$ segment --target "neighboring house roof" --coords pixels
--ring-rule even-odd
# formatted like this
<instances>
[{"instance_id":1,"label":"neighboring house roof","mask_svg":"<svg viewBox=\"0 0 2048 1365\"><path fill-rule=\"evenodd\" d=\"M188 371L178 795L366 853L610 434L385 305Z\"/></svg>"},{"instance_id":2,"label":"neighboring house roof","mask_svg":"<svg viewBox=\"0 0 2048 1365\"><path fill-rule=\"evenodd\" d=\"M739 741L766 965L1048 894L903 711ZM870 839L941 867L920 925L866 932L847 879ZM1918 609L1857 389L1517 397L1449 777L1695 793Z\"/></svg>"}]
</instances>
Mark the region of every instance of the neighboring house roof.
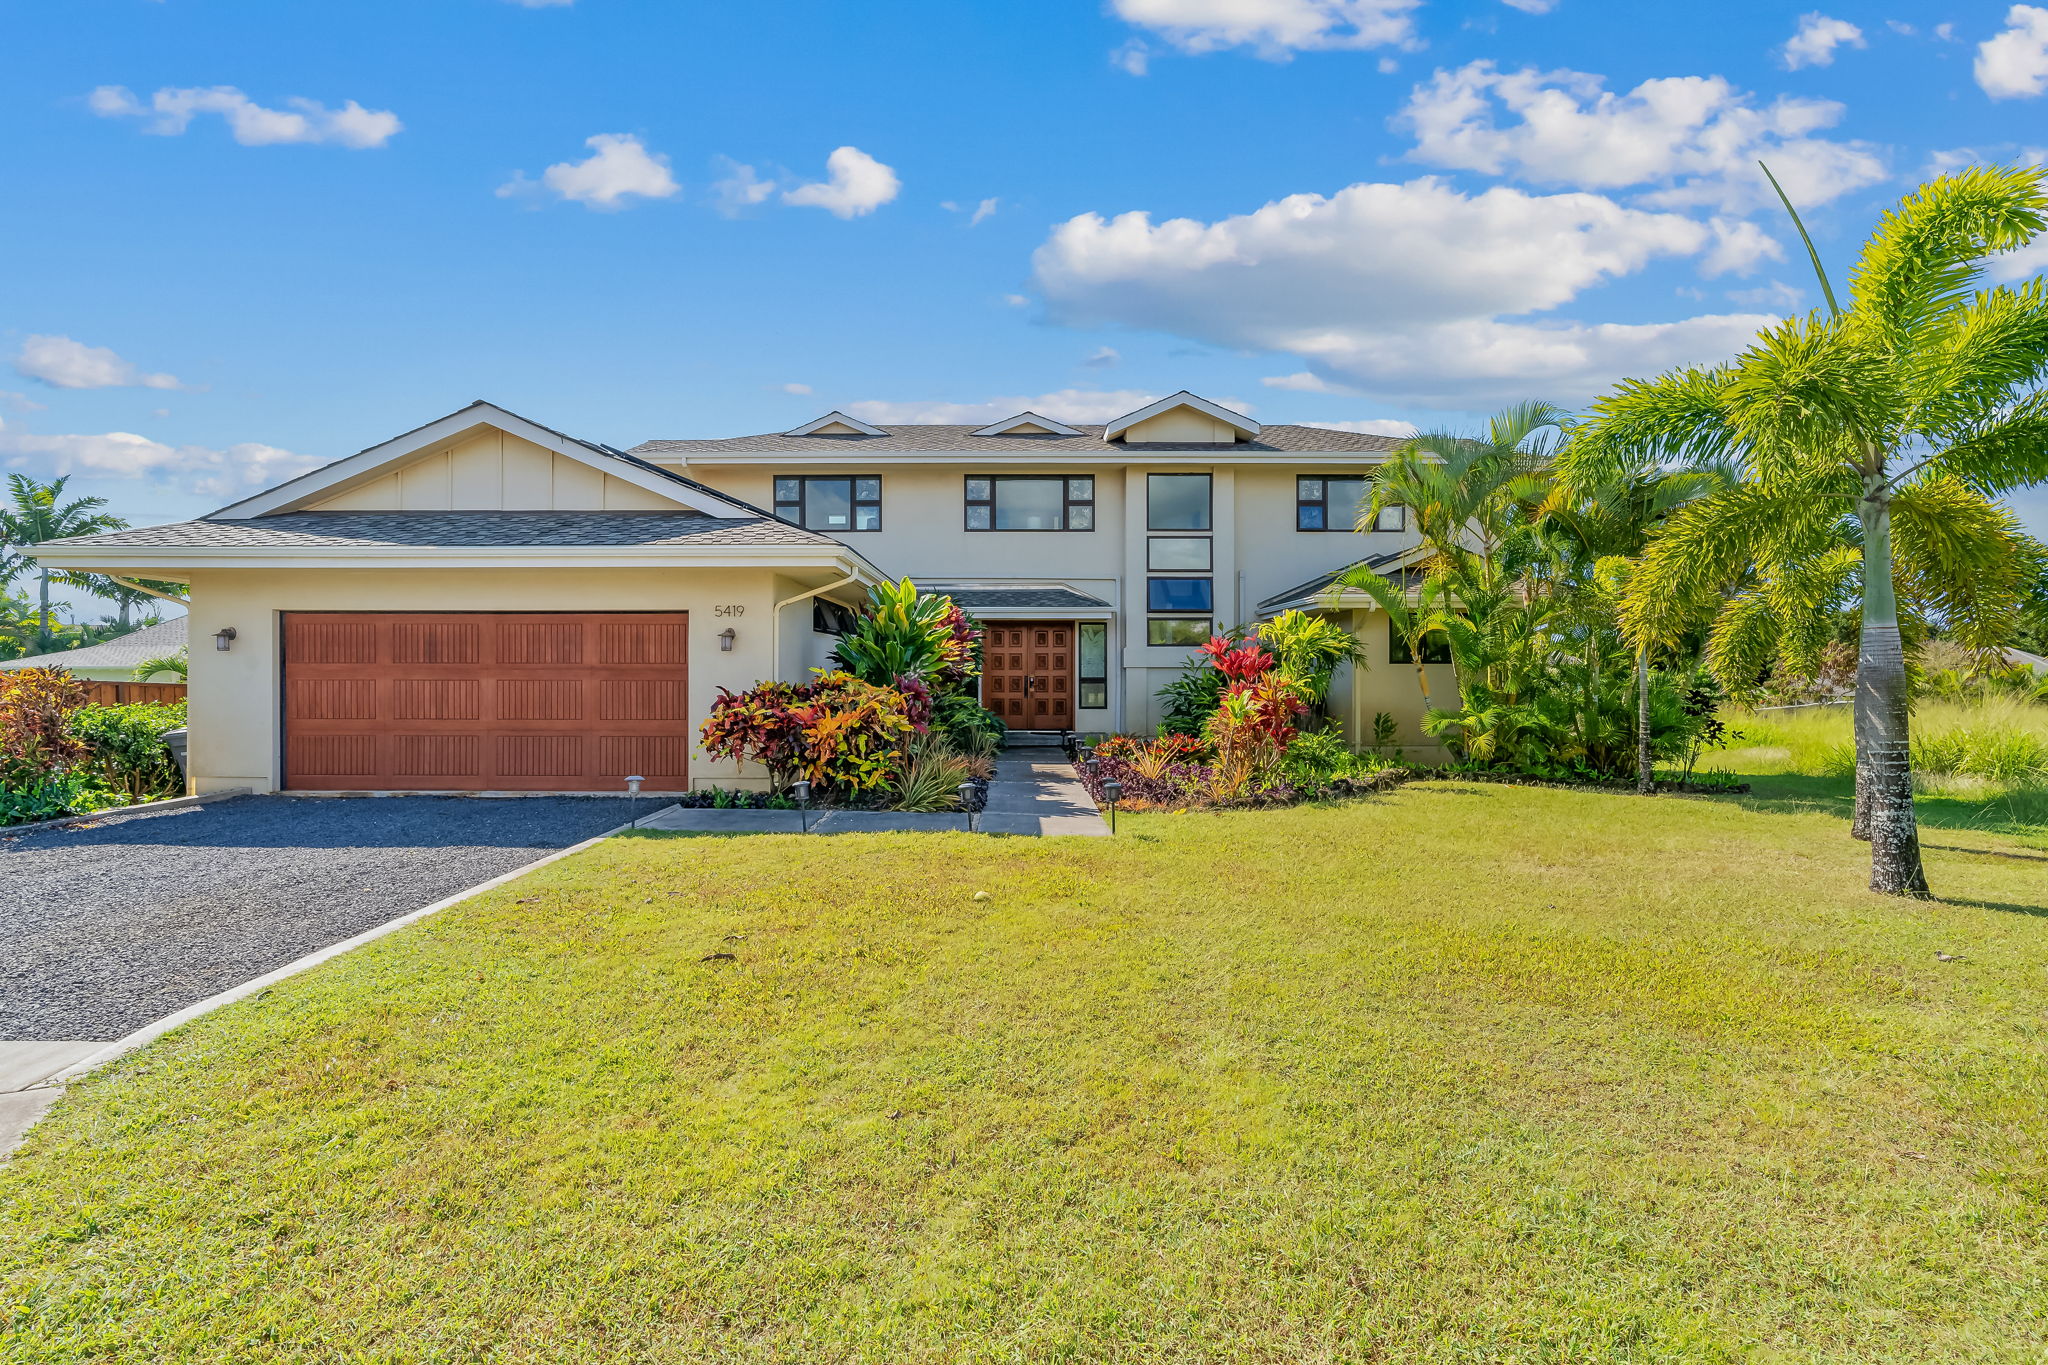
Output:
<instances>
[{"instance_id":1,"label":"neighboring house roof","mask_svg":"<svg viewBox=\"0 0 2048 1365\"><path fill-rule=\"evenodd\" d=\"M194 521L124 530L46 543L45 547L172 548L412 547L417 548L701 546L781 546L844 549L842 542L770 517L718 518L695 512L615 511L341 511L281 513L252 519Z\"/></svg>"},{"instance_id":2,"label":"neighboring house roof","mask_svg":"<svg viewBox=\"0 0 2048 1365\"><path fill-rule=\"evenodd\" d=\"M1405 569L1417 550L1411 548L1369 556L1345 565L1262 600L1258 605L1260 615L1274 614L1288 608L1303 608L1319 605L1321 596L1339 577L1355 568L1365 567L1388 576L1398 583L1403 582L1403 576L1397 573L1389 574L1389 569Z\"/></svg>"},{"instance_id":3,"label":"neighboring house roof","mask_svg":"<svg viewBox=\"0 0 2048 1365\"><path fill-rule=\"evenodd\" d=\"M130 672L144 661L175 653L187 647L189 617L180 616L155 625L141 628L96 645L0 662L0 670L58 666L74 671L84 669Z\"/></svg>"},{"instance_id":4,"label":"neighboring house roof","mask_svg":"<svg viewBox=\"0 0 2048 1365\"><path fill-rule=\"evenodd\" d=\"M1012 609L1056 610L1067 609L1106 609L1110 604L1104 600L1069 588L1026 588L1012 589L935 587L929 591L950 597L964 611Z\"/></svg>"},{"instance_id":5,"label":"neighboring house roof","mask_svg":"<svg viewBox=\"0 0 2048 1365\"><path fill-rule=\"evenodd\" d=\"M2001 651L2004 660L2009 666L2025 665L2039 675L2048 675L2048 658L2012 647L2005 647Z\"/></svg>"},{"instance_id":6,"label":"neighboring house roof","mask_svg":"<svg viewBox=\"0 0 2048 1365\"><path fill-rule=\"evenodd\" d=\"M699 440L650 440L632 448L630 454L648 457L757 453L772 454L843 454L851 452L1050 452L1100 455L1121 452L1215 452L1236 455L1266 453L1391 453L1404 445L1405 438L1300 425L1269 425L1261 428L1255 440L1213 444L1145 442L1108 443L1103 438L1104 426L1075 424L1076 435L975 434L984 429L969 424L928 424L894 427L878 435L796 435L777 433Z\"/></svg>"}]
</instances>

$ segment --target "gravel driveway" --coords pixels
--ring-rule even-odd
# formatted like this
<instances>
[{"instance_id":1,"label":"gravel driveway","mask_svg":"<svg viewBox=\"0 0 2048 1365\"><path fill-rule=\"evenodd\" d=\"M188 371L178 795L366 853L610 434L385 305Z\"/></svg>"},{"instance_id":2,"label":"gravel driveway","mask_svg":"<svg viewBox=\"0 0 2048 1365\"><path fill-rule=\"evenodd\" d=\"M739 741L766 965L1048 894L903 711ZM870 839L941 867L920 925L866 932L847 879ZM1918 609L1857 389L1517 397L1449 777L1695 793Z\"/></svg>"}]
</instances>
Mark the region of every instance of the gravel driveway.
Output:
<instances>
[{"instance_id":1,"label":"gravel driveway","mask_svg":"<svg viewBox=\"0 0 2048 1365\"><path fill-rule=\"evenodd\" d=\"M659 808L665 802L599 798L478 799L411 797L361 799L246 797L154 814L118 817L87 827L0 837L0 1039L111 1040L164 1015L326 946Z\"/></svg>"}]
</instances>

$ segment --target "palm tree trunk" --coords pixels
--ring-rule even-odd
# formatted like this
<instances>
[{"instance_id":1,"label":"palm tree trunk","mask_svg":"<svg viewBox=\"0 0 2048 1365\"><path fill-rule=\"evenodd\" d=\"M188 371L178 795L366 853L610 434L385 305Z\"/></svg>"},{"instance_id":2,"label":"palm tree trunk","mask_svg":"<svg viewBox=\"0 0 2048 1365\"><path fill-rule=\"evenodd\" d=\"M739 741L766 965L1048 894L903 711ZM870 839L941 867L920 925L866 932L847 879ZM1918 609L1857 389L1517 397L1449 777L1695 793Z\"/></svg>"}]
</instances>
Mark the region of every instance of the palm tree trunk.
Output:
<instances>
[{"instance_id":1,"label":"palm tree trunk","mask_svg":"<svg viewBox=\"0 0 2048 1365\"><path fill-rule=\"evenodd\" d=\"M1638 789L1641 794L1654 794L1654 769L1650 729L1650 693L1647 647L1638 649L1636 665L1637 703L1637 734Z\"/></svg>"},{"instance_id":2,"label":"palm tree trunk","mask_svg":"<svg viewBox=\"0 0 2048 1365\"><path fill-rule=\"evenodd\" d=\"M1872 858L1871 889L1882 893L1927 898L1930 894L1921 859L1912 791L1907 680L1896 603L1891 555L1889 493L1880 472L1867 477L1858 510L1863 532L1863 612L1857 678L1858 775L1868 813Z\"/></svg>"}]
</instances>

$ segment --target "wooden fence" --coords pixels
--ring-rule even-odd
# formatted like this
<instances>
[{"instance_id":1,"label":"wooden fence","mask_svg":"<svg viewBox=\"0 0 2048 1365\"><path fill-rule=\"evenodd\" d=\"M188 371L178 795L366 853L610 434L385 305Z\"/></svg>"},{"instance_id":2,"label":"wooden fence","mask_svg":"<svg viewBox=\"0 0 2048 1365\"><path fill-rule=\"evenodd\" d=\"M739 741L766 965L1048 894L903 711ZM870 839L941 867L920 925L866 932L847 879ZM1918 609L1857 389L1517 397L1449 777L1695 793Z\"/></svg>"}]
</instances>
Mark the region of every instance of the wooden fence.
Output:
<instances>
[{"instance_id":1,"label":"wooden fence","mask_svg":"<svg viewBox=\"0 0 2048 1365\"><path fill-rule=\"evenodd\" d=\"M90 681L84 682L88 690L90 705L114 705L143 702L161 704L168 704L186 700L187 684L181 683Z\"/></svg>"}]
</instances>

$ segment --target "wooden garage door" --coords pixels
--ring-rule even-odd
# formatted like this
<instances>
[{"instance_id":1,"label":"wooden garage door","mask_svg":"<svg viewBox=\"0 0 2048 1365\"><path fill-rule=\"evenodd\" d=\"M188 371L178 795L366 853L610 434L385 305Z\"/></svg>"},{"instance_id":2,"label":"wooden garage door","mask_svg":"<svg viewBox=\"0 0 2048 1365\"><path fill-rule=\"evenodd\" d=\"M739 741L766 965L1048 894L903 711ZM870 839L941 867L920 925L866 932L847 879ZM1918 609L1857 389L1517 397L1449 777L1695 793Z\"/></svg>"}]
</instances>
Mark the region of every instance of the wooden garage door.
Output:
<instances>
[{"instance_id":1,"label":"wooden garage door","mask_svg":"<svg viewBox=\"0 0 2048 1365\"><path fill-rule=\"evenodd\" d=\"M283 622L285 787L300 790L622 790L625 775L642 775L649 790L685 790L690 743L687 706L686 613L286 613Z\"/></svg>"}]
</instances>

